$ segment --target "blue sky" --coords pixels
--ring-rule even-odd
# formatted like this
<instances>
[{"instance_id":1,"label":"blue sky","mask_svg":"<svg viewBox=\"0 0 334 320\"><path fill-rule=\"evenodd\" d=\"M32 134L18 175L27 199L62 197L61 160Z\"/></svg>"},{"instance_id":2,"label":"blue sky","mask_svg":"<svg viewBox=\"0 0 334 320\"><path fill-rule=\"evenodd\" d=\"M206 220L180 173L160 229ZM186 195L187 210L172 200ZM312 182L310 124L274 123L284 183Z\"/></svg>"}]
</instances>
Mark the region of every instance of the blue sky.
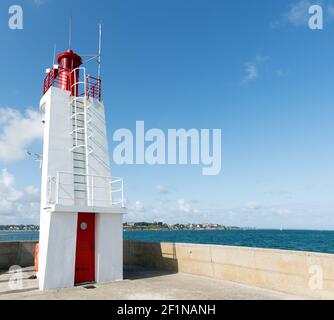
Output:
<instances>
[{"instance_id":1,"label":"blue sky","mask_svg":"<svg viewBox=\"0 0 334 320\"><path fill-rule=\"evenodd\" d=\"M25 149L40 153L42 149L39 127L38 108L45 68L52 64L53 46L57 43L58 52L67 49L69 16L73 15L73 48L80 54L96 52L97 43L97 24L102 21L104 26L103 71L103 92L107 113L110 143L114 131L119 128L135 129L135 121L144 120L147 128L160 128L164 130L176 128L222 128L223 171L218 177L203 177L199 166L113 166L113 175L125 177L129 210L128 221L155 220L170 222L207 222L263 228L281 228L334 229L334 152L333 148L334 90L334 1L295 0L268 1L260 0L194 0L190 1L168 0L96 0L93 5L87 1L37 0L14 1L24 9L24 29L16 32L8 28L8 7L14 3L10 0L2 0L0 6L1 71L0 76L0 169L0 223L21 223L38 222L38 209L40 172L37 164L23 156ZM308 6L321 3L324 9L324 30L311 31L307 26Z\"/></svg>"}]
</instances>

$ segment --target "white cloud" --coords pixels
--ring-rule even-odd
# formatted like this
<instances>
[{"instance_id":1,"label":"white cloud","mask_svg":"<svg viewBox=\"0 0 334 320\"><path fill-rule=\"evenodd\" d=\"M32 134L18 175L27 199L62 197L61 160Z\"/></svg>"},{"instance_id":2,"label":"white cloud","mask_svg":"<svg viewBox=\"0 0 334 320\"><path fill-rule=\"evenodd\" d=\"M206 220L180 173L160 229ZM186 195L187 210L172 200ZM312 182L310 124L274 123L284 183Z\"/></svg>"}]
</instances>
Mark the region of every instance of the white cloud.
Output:
<instances>
[{"instance_id":1,"label":"white cloud","mask_svg":"<svg viewBox=\"0 0 334 320\"><path fill-rule=\"evenodd\" d=\"M42 139L43 134L42 119L42 115L30 108L27 109L24 114L23 114L17 110L10 108L0 108L0 162L9 163L25 158L27 149L34 142Z\"/></svg>"},{"instance_id":2,"label":"white cloud","mask_svg":"<svg viewBox=\"0 0 334 320\"><path fill-rule=\"evenodd\" d=\"M15 177L5 169L0 170L0 224L22 224L37 223L39 215L39 200L40 202L39 190L33 186L29 186L22 190L17 190L15 184Z\"/></svg>"},{"instance_id":3,"label":"white cloud","mask_svg":"<svg viewBox=\"0 0 334 320\"><path fill-rule=\"evenodd\" d=\"M300 1L290 6L290 10L285 14L285 16L288 22L295 26L306 26L308 22L309 18L309 14L308 13L309 9L312 4L309 0L300 0Z\"/></svg>"},{"instance_id":4,"label":"white cloud","mask_svg":"<svg viewBox=\"0 0 334 320\"><path fill-rule=\"evenodd\" d=\"M40 195L40 190L34 186L30 185L32 186L27 186L24 190L24 192L26 196L26 198L31 200L32 201L39 199Z\"/></svg>"},{"instance_id":5,"label":"white cloud","mask_svg":"<svg viewBox=\"0 0 334 320\"><path fill-rule=\"evenodd\" d=\"M259 206L257 202L253 201L252 201L248 203L247 206L248 209L255 210L259 209Z\"/></svg>"},{"instance_id":6,"label":"white cloud","mask_svg":"<svg viewBox=\"0 0 334 320\"><path fill-rule=\"evenodd\" d=\"M279 28L284 26L289 25L297 27L308 27L308 22L311 16L309 13L309 8L313 5L321 5L323 9L324 17L329 21L334 19L334 0L318 0L314 1L306 0L299 0L289 4L287 11L282 14L281 17L271 23L270 26L273 28Z\"/></svg>"},{"instance_id":7,"label":"white cloud","mask_svg":"<svg viewBox=\"0 0 334 320\"><path fill-rule=\"evenodd\" d=\"M38 7L45 4L47 0L33 0L33 4Z\"/></svg>"},{"instance_id":8,"label":"white cloud","mask_svg":"<svg viewBox=\"0 0 334 320\"><path fill-rule=\"evenodd\" d=\"M1 184L6 188L10 188L15 184L15 180L14 176L9 173L8 173L6 169L3 169L2 171L2 175L0 181Z\"/></svg>"},{"instance_id":9,"label":"white cloud","mask_svg":"<svg viewBox=\"0 0 334 320\"><path fill-rule=\"evenodd\" d=\"M139 212L143 212L145 211L145 207L143 203L139 201L136 201L129 209L132 211Z\"/></svg>"},{"instance_id":10,"label":"white cloud","mask_svg":"<svg viewBox=\"0 0 334 320\"><path fill-rule=\"evenodd\" d=\"M289 209L282 207L275 207L271 208L271 210L272 213L277 215L278 216L284 217L288 217L291 212Z\"/></svg>"},{"instance_id":11,"label":"white cloud","mask_svg":"<svg viewBox=\"0 0 334 320\"><path fill-rule=\"evenodd\" d=\"M280 77L285 77L289 75L289 72L285 70L279 69L278 68L275 72L277 77L282 78Z\"/></svg>"},{"instance_id":12,"label":"white cloud","mask_svg":"<svg viewBox=\"0 0 334 320\"><path fill-rule=\"evenodd\" d=\"M186 213L190 213L191 211L191 209L190 204L183 199L181 199L178 201L179 211Z\"/></svg>"},{"instance_id":13,"label":"white cloud","mask_svg":"<svg viewBox=\"0 0 334 320\"><path fill-rule=\"evenodd\" d=\"M128 213L126 216L126 220L129 222L133 222L148 221L146 222L159 221L170 224L177 223L202 223L207 222L204 214L199 208L192 207L199 204L194 201L188 202L183 199L178 200L168 199L164 196L164 200L158 199L152 201L148 206L144 205L141 201L137 201L132 203L128 206Z\"/></svg>"},{"instance_id":14,"label":"white cloud","mask_svg":"<svg viewBox=\"0 0 334 320\"><path fill-rule=\"evenodd\" d=\"M258 70L257 65L256 65L253 63L246 63L245 68L245 73L246 73L244 77L242 82L245 83L252 81L258 78Z\"/></svg>"},{"instance_id":15,"label":"white cloud","mask_svg":"<svg viewBox=\"0 0 334 320\"><path fill-rule=\"evenodd\" d=\"M333 0L329 2L327 11L328 15L328 18L332 20L333 18L334 20L334 2Z\"/></svg>"},{"instance_id":16,"label":"white cloud","mask_svg":"<svg viewBox=\"0 0 334 320\"><path fill-rule=\"evenodd\" d=\"M273 28L279 28L285 25L289 24L295 26L307 26L308 21L309 17L308 11L311 4L309 0L299 0L298 2L290 3L289 7L286 12L282 14L280 18L272 22L271 22L270 26Z\"/></svg>"},{"instance_id":17,"label":"white cloud","mask_svg":"<svg viewBox=\"0 0 334 320\"><path fill-rule=\"evenodd\" d=\"M264 228L305 229L334 229L334 203L327 205L298 204L290 202L270 204L263 204L256 201L251 201L242 206L233 208L226 207L226 208L216 205L206 204L195 201L188 201L181 197L180 200L174 199L168 199L168 201L153 201L144 206L142 202L138 201L129 207L129 213L126 217L127 222L154 221L159 221L170 224L183 223L185 224L190 223L196 224L201 223L211 223L229 226Z\"/></svg>"},{"instance_id":18,"label":"white cloud","mask_svg":"<svg viewBox=\"0 0 334 320\"><path fill-rule=\"evenodd\" d=\"M258 209L250 208L247 206L236 208L218 208L209 207L206 211L208 215L210 222L215 223L219 223L224 225L244 227L254 227L259 229L263 228L268 229L272 228L281 229L302 229L325 230L334 230L334 203L328 204L315 204L281 203L283 204L265 205L258 206Z\"/></svg>"},{"instance_id":19,"label":"white cloud","mask_svg":"<svg viewBox=\"0 0 334 320\"><path fill-rule=\"evenodd\" d=\"M245 73L242 83L245 84L249 82L253 81L259 78L259 69L261 65L269 59L268 57L258 54L252 61L245 63Z\"/></svg>"},{"instance_id":20,"label":"white cloud","mask_svg":"<svg viewBox=\"0 0 334 320\"><path fill-rule=\"evenodd\" d=\"M157 187L156 185L156 191L160 194L168 194L169 192L168 188L167 187L162 185L158 185Z\"/></svg>"},{"instance_id":21,"label":"white cloud","mask_svg":"<svg viewBox=\"0 0 334 320\"><path fill-rule=\"evenodd\" d=\"M265 56L260 55L262 54L257 54L255 58L255 62L258 64L262 64L262 63L267 61L268 59L269 61L269 57Z\"/></svg>"}]
</instances>

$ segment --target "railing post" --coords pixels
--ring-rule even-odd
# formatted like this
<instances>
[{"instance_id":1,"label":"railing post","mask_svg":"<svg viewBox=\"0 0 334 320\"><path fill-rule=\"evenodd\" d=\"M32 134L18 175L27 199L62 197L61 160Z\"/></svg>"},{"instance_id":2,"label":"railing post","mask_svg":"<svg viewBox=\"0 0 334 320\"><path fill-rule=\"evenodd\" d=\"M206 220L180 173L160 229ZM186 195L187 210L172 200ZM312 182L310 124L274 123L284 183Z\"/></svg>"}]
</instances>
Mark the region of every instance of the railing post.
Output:
<instances>
[{"instance_id":1,"label":"railing post","mask_svg":"<svg viewBox=\"0 0 334 320\"><path fill-rule=\"evenodd\" d=\"M86 93L86 97L89 98L90 97L89 92L89 81L88 77L89 77L87 74L86 79L86 87L85 85Z\"/></svg>"},{"instance_id":2,"label":"railing post","mask_svg":"<svg viewBox=\"0 0 334 320\"><path fill-rule=\"evenodd\" d=\"M121 195L122 199L121 197L122 203L122 208L125 208L124 195L124 179L121 179L121 189L122 189L121 193L122 193Z\"/></svg>"},{"instance_id":3,"label":"railing post","mask_svg":"<svg viewBox=\"0 0 334 320\"><path fill-rule=\"evenodd\" d=\"M113 201L112 186L112 177L109 182L109 186L110 200L110 205L113 206Z\"/></svg>"},{"instance_id":4,"label":"railing post","mask_svg":"<svg viewBox=\"0 0 334 320\"><path fill-rule=\"evenodd\" d=\"M92 176L92 185L91 198L91 202L92 204L90 205L94 206L95 205L94 202L94 176Z\"/></svg>"},{"instance_id":5,"label":"railing post","mask_svg":"<svg viewBox=\"0 0 334 320\"><path fill-rule=\"evenodd\" d=\"M61 173L57 172L56 183L56 204L59 204L59 195L60 179L60 174Z\"/></svg>"},{"instance_id":6,"label":"railing post","mask_svg":"<svg viewBox=\"0 0 334 320\"><path fill-rule=\"evenodd\" d=\"M47 204L51 204L51 193L52 195L51 187L52 189L51 182L51 177L48 177L48 181L47 186L48 184L47 191Z\"/></svg>"}]
</instances>

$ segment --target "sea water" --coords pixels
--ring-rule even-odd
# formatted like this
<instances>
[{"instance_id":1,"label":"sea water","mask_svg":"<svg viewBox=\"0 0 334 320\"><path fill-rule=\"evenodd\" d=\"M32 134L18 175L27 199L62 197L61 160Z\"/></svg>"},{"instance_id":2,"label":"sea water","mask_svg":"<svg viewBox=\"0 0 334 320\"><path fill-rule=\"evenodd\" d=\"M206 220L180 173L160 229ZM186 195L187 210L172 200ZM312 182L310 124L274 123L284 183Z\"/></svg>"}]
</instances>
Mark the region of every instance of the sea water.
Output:
<instances>
[{"instance_id":1,"label":"sea water","mask_svg":"<svg viewBox=\"0 0 334 320\"><path fill-rule=\"evenodd\" d=\"M271 230L251 230L221 231L216 230L212 231L124 231L124 239L128 240L152 242L168 242L185 243L208 244L235 246L265 248L302 251L325 253L330 253L334 254L334 231L301 231L291 230L287 231ZM39 236L39 232L0 232L0 241L17 241L38 240Z\"/></svg>"}]
</instances>

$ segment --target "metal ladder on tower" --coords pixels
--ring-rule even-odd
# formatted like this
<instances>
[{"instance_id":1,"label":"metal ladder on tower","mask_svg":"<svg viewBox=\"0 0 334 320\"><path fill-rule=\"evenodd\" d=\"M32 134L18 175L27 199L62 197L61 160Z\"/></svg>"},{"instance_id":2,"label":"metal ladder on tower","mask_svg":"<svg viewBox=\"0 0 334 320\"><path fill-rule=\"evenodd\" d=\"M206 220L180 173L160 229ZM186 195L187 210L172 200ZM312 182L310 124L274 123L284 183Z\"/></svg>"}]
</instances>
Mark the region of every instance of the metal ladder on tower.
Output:
<instances>
[{"instance_id":1,"label":"metal ladder on tower","mask_svg":"<svg viewBox=\"0 0 334 320\"><path fill-rule=\"evenodd\" d=\"M74 198L76 203L84 205L89 205L91 201L89 190L89 157L91 150L89 144L90 137L89 130L90 117L89 116L89 104L86 97L81 97L71 96L71 106L72 112L71 118L72 126L73 146L71 150L73 154L74 189Z\"/></svg>"},{"instance_id":2,"label":"metal ladder on tower","mask_svg":"<svg viewBox=\"0 0 334 320\"><path fill-rule=\"evenodd\" d=\"M107 150L94 138L94 134L100 135L104 134L97 125L93 123L92 119L93 117L98 119L104 123L104 119L101 119L92 106L92 101L89 95L89 90L87 90L87 83L86 68L79 67L71 72L75 80L71 87L71 92L74 92L71 96L71 104L72 112L71 117L72 125L73 147L71 150L73 153L74 171L74 199L76 203L90 206L90 205L94 203L93 195L94 193L93 176L90 176L91 170L89 162L90 156L98 162L106 169L110 172L110 166L94 152L94 146L102 151L103 154L108 154ZM78 70L83 72L83 81L77 80L77 72ZM83 86L84 95L80 95L78 91L80 86Z\"/></svg>"}]
</instances>

